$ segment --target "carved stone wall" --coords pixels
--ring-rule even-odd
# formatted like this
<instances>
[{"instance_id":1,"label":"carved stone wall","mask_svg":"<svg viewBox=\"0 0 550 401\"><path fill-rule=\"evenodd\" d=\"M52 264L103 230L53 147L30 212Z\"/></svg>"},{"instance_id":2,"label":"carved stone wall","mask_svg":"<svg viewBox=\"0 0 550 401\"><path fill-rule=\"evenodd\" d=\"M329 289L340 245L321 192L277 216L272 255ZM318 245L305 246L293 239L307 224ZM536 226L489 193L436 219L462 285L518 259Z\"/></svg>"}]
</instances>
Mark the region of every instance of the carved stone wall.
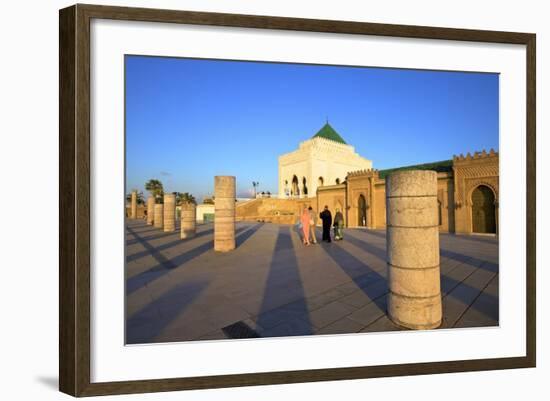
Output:
<instances>
[{"instance_id":1,"label":"carved stone wall","mask_svg":"<svg viewBox=\"0 0 550 401\"><path fill-rule=\"evenodd\" d=\"M315 207L317 214L323 210L325 206L329 206L328 207L334 217L337 208L343 213L344 217L345 224L347 224L348 220L346 213L346 187L345 182L344 184L327 186L322 187L318 188L317 193L317 198L316 207ZM316 223L320 225L321 223L319 218Z\"/></svg>"},{"instance_id":2,"label":"carved stone wall","mask_svg":"<svg viewBox=\"0 0 550 401\"><path fill-rule=\"evenodd\" d=\"M359 227L359 196L363 195L367 202L367 228L376 229L386 228L385 190L385 181L380 179L378 170L362 170L349 173L346 180L347 206L347 227ZM470 212L463 213L464 209L457 206L456 201L457 194L455 173L451 172L439 172L437 176L438 222L440 232L471 232L471 201L468 205ZM461 194L461 199L471 199L471 193L479 184L484 184L492 188L495 193L495 198L498 199L498 156L488 156L483 160L479 157L475 159L475 165L471 165L471 160L458 161L459 165L457 170L459 178L462 182L458 190L467 192ZM470 227L468 231L465 227Z\"/></svg>"},{"instance_id":3,"label":"carved stone wall","mask_svg":"<svg viewBox=\"0 0 550 401\"><path fill-rule=\"evenodd\" d=\"M346 178L347 188L347 196L348 202L347 206L349 227L357 227L362 225L359 220L360 214L360 197L363 196L366 203L366 228L377 228L377 215L376 211L379 207L375 193L375 182L379 180L378 170L371 169L350 172Z\"/></svg>"},{"instance_id":4,"label":"carved stone wall","mask_svg":"<svg viewBox=\"0 0 550 401\"><path fill-rule=\"evenodd\" d=\"M461 155L453 157L454 190L455 198L455 225L457 233L473 233L472 214L472 193L478 186L482 185L486 186L492 190L495 200L495 210L498 234L499 172L499 158L498 153L492 150L489 152L475 152L472 156L469 152L466 156Z\"/></svg>"}]
</instances>

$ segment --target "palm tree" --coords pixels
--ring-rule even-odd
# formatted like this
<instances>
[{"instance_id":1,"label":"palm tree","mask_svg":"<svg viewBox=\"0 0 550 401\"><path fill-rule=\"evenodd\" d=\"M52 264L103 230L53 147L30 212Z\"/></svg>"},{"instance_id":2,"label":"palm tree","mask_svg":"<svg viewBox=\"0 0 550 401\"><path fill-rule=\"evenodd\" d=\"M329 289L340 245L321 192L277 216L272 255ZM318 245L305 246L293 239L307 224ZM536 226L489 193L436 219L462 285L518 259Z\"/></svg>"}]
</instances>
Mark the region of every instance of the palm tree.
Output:
<instances>
[{"instance_id":1,"label":"palm tree","mask_svg":"<svg viewBox=\"0 0 550 401\"><path fill-rule=\"evenodd\" d=\"M174 192L174 193L176 197L176 205L180 205L184 203L191 203L196 204L196 200L194 196L191 194L187 192L183 193L178 192Z\"/></svg>"},{"instance_id":2,"label":"palm tree","mask_svg":"<svg viewBox=\"0 0 550 401\"><path fill-rule=\"evenodd\" d=\"M160 180L154 179L150 179L145 185L145 189L151 193L151 194L155 199L155 203L162 203L163 196L164 194L163 185Z\"/></svg>"},{"instance_id":3,"label":"palm tree","mask_svg":"<svg viewBox=\"0 0 550 401\"><path fill-rule=\"evenodd\" d=\"M254 189L254 198L256 198L256 190L257 192L256 188L259 186L259 182L252 181L254 182L252 182Z\"/></svg>"}]
</instances>

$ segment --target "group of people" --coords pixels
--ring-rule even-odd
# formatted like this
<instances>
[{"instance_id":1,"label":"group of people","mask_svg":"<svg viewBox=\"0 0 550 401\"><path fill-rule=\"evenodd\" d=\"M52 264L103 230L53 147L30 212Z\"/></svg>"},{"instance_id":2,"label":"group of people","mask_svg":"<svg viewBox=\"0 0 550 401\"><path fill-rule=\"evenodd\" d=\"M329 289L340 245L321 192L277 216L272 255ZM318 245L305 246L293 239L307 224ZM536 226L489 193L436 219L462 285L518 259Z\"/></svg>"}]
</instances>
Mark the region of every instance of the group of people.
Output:
<instances>
[{"instance_id":1,"label":"group of people","mask_svg":"<svg viewBox=\"0 0 550 401\"><path fill-rule=\"evenodd\" d=\"M322 240L331 243L331 235L330 230L332 226L334 229L334 240L343 240L343 235L344 219L341 211L337 209L333 220L333 218L328 206L325 206L323 211L319 215L322 221ZM316 244L317 240L315 230L317 223L317 216L312 207L305 207L300 217L298 224L302 232L302 238L304 245Z\"/></svg>"}]
</instances>

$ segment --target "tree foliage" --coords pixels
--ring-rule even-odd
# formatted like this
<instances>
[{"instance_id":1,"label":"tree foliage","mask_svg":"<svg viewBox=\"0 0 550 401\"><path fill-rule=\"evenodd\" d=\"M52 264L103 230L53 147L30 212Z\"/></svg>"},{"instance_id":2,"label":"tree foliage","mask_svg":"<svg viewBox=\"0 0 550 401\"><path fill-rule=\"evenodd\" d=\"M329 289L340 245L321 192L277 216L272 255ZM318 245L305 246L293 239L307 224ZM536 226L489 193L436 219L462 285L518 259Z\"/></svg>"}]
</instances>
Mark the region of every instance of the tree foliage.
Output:
<instances>
[{"instance_id":1,"label":"tree foliage","mask_svg":"<svg viewBox=\"0 0 550 401\"><path fill-rule=\"evenodd\" d=\"M176 197L176 205L180 205L184 203L191 203L195 204L197 203L195 197L191 194L187 192L183 193L179 192L174 192L174 193Z\"/></svg>"},{"instance_id":2,"label":"tree foliage","mask_svg":"<svg viewBox=\"0 0 550 401\"><path fill-rule=\"evenodd\" d=\"M161 181L157 179L150 179L150 180L146 182L145 187L146 190L150 192L150 193L155 199L155 203L162 203L162 201L164 193L163 185Z\"/></svg>"}]
</instances>

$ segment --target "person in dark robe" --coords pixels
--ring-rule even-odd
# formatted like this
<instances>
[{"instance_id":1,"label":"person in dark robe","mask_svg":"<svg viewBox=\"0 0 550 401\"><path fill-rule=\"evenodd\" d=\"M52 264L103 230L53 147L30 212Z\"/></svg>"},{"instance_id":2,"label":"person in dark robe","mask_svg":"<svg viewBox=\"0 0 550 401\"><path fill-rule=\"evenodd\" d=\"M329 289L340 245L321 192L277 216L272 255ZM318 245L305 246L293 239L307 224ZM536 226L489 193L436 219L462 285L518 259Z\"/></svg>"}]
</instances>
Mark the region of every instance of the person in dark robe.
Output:
<instances>
[{"instance_id":1,"label":"person in dark robe","mask_svg":"<svg viewBox=\"0 0 550 401\"><path fill-rule=\"evenodd\" d=\"M325 206L323 212L320 213L320 217L322 221L322 240L330 243L331 242L330 231L332 223L332 216L330 210L329 212L328 206Z\"/></svg>"}]
</instances>

